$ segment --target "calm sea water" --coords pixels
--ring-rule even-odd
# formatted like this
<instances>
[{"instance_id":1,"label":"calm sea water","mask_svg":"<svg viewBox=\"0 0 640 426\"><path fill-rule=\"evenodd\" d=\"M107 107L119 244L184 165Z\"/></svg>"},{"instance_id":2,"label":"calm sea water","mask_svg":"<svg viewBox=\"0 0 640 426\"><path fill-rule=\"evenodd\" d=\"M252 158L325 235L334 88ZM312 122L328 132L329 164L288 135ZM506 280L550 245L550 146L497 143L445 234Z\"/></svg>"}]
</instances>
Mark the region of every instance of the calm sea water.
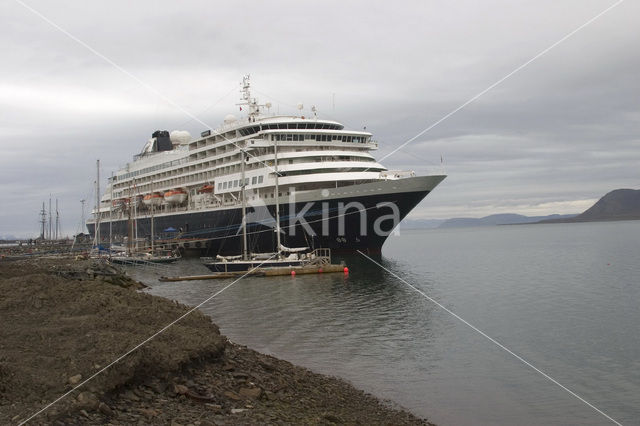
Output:
<instances>
[{"instance_id":1,"label":"calm sea water","mask_svg":"<svg viewBox=\"0 0 640 426\"><path fill-rule=\"evenodd\" d=\"M405 285L363 257L347 257L351 273L275 278L245 278L202 307L233 341L320 372L342 377L360 388L402 406L441 425L518 424L590 425L611 424L606 418ZM401 235L391 237L383 249L382 264L622 424L640 424L640 221L607 223L536 225L417 231L401 230ZM138 271L138 278L152 285L149 292L194 306L231 281L157 282L158 274ZM169 274L196 274L208 272L194 259L174 265Z\"/></svg>"}]
</instances>

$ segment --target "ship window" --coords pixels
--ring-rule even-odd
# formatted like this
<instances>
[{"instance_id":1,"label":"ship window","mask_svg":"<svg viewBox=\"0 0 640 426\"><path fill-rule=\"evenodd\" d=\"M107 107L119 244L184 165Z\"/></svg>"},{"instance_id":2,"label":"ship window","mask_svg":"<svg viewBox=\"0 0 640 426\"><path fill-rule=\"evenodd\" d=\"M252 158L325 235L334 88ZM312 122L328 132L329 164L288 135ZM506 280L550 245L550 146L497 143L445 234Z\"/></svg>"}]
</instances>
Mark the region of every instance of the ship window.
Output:
<instances>
[{"instance_id":1,"label":"ship window","mask_svg":"<svg viewBox=\"0 0 640 426\"><path fill-rule=\"evenodd\" d=\"M222 183L218 183L218 190L221 190L222 188Z\"/></svg>"},{"instance_id":2,"label":"ship window","mask_svg":"<svg viewBox=\"0 0 640 426\"><path fill-rule=\"evenodd\" d=\"M234 180L233 183L233 187L237 187L238 185L238 180Z\"/></svg>"},{"instance_id":3,"label":"ship window","mask_svg":"<svg viewBox=\"0 0 640 426\"><path fill-rule=\"evenodd\" d=\"M285 129L287 128L287 124L285 123L279 123L278 126L279 129Z\"/></svg>"},{"instance_id":4,"label":"ship window","mask_svg":"<svg viewBox=\"0 0 640 426\"><path fill-rule=\"evenodd\" d=\"M257 178L255 175L253 178L252 176L251 184L254 185L257 183Z\"/></svg>"},{"instance_id":5,"label":"ship window","mask_svg":"<svg viewBox=\"0 0 640 426\"><path fill-rule=\"evenodd\" d=\"M227 189L227 182L224 182L223 185L223 189Z\"/></svg>"},{"instance_id":6,"label":"ship window","mask_svg":"<svg viewBox=\"0 0 640 426\"><path fill-rule=\"evenodd\" d=\"M263 183L263 177L262 175L258 177L258 183Z\"/></svg>"},{"instance_id":7,"label":"ship window","mask_svg":"<svg viewBox=\"0 0 640 426\"><path fill-rule=\"evenodd\" d=\"M245 186L249 184L249 178L245 178Z\"/></svg>"}]
</instances>

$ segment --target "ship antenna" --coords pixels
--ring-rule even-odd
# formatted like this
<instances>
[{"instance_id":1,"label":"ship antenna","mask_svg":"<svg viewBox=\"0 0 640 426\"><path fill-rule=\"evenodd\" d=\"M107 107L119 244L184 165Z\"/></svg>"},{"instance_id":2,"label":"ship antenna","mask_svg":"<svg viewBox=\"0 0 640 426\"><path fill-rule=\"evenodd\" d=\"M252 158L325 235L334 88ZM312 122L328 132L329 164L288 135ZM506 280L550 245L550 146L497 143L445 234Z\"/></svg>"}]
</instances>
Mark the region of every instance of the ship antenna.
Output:
<instances>
[{"instance_id":1,"label":"ship antenna","mask_svg":"<svg viewBox=\"0 0 640 426\"><path fill-rule=\"evenodd\" d=\"M250 84L250 75L248 74L243 77L242 81L241 98L241 102L236 105L239 105L241 111L243 106L248 106L248 121L255 122L257 117L260 115L260 107L265 105L259 105L256 99L251 97ZM267 104L266 107L270 109L271 104Z\"/></svg>"}]
</instances>

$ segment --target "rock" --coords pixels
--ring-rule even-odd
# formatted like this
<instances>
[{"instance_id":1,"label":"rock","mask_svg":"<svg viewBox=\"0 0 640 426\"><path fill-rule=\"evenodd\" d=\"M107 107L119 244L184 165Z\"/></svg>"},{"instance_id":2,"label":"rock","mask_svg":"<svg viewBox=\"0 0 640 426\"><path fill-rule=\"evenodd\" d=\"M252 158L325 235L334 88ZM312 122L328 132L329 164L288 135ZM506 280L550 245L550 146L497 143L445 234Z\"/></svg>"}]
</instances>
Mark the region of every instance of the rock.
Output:
<instances>
[{"instance_id":1,"label":"rock","mask_svg":"<svg viewBox=\"0 0 640 426\"><path fill-rule=\"evenodd\" d=\"M326 420L332 423L338 424L343 423L342 419L341 419L337 416L331 413L323 413L322 417Z\"/></svg>"},{"instance_id":2,"label":"rock","mask_svg":"<svg viewBox=\"0 0 640 426\"><path fill-rule=\"evenodd\" d=\"M135 393L129 390L122 394L123 398L124 398L131 401L139 401L140 399Z\"/></svg>"},{"instance_id":3,"label":"rock","mask_svg":"<svg viewBox=\"0 0 640 426\"><path fill-rule=\"evenodd\" d=\"M231 414L236 414L241 413L248 410L244 409L237 409L233 408L235 409L231 409Z\"/></svg>"},{"instance_id":4,"label":"rock","mask_svg":"<svg viewBox=\"0 0 640 426\"><path fill-rule=\"evenodd\" d=\"M159 411L155 409L150 408L146 409L144 408L140 408L138 411L144 415L149 419L156 417L159 415Z\"/></svg>"},{"instance_id":5,"label":"rock","mask_svg":"<svg viewBox=\"0 0 640 426\"><path fill-rule=\"evenodd\" d=\"M112 417L114 416L114 412L113 411L108 405L103 402L100 402L98 406L98 410L103 414L108 417Z\"/></svg>"},{"instance_id":6,"label":"rock","mask_svg":"<svg viewBox=\"0 0 640 426\"><path fill-rule=\"evenodd\" d=\"M81 381L82 377L82 375L80 374L79 374L69 377L68 382L71 385L76 385Z\"/></svg>"},{"instance_id":7,"label":"rock","mask_svg":"<svg viewBox=\"0 0 640 426\"><path fill-rule=\"evenodd\" d=\"M229 391L226 391L222 394L226 397L230 399L238 401L242 399L240 396L233 392Z\"/></svg>"},{"instance_id":8,"label":"rock","mask_svg":"<svg viewBox=\"0 0 640 426\"><path fill-rule=\"evenodd\" d=\"M79 407L83 409L94 410L99 407L99 401L95 394L86 391L79 394L76 398L77 403Z\"/></svg>"},{"instance_id":9,"label":"rock","mask_svg":"<svg viewBox=\"0 0 640 426\"><path fill-rule=\"evenodd\" d=\"M242 388L238 391L239 395L244 397L254 399L258 399L262 394L262 389L258 387L254 388Z\"/></svg>"},{"instance_id":10,"label":"rock","mask_svg":"<svg viewBox=\"0 0 640 426\"><path fill-rule=\"evenodd\" d=\"M183 395L187 394L189 391L189 390L186 386L178 384L175 384L174 387L174 391L176 394Z\"/></svg>"}]
</instances>

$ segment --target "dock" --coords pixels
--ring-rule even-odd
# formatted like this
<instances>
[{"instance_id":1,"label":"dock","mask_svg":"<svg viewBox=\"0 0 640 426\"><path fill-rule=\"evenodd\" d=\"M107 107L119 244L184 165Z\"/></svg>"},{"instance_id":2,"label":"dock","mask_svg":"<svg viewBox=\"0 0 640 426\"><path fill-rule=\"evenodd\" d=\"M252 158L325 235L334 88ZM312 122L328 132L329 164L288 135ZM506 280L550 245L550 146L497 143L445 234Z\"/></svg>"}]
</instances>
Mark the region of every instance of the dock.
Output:
<instances>
[{"instance_id":1,"label":"dock","mask_svg":"<svg viewBox=\"0 0 640 426\"><path fill-rule=\"evenodd\" d=\"M195 280L226 279L231 278L235 278L243 276L262 277L285 276L289 275L293 276L303 274L339 273L343 273L347 274L349 270L344 264L326 264L319 267L316 265L312 266L294 267L258 268L249 272L238 271L240 272L224 272L215 274L169 277L160 277L158 281L167 282L171 282Z\"/></svg>"}]
</instances>

